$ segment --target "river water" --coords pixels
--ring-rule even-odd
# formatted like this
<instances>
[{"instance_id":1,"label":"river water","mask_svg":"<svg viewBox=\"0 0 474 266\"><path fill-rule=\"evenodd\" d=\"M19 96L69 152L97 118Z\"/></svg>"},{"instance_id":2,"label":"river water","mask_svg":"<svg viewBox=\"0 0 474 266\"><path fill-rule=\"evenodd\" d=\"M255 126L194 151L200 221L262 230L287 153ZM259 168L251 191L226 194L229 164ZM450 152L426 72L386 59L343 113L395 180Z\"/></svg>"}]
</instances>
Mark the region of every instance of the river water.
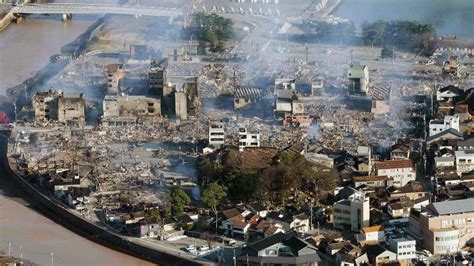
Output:
<instances>
[{"instance_id":1,"label":"river water","mask_svg":"<svg viewBox=\"0 0 474 266\"><path fill-rule=\"evenodd\" d=\"M54 252L54 265L152 265L146 262L99 245L73 233L43 216L30 208L21 199L21 195L15 193L14 189L8 186L3 177L0 176L0 251L7 252L9 243L11 243L12 255L19 257L21 252L18 246L22 246L23 257L41 265L51 265L51 252ZM39 16L31 19L31 17L19 24L12 24L5 30L0 32L0 95L5 95L7 88L20 83L48 64L50 56L59 52L62 46L72 41L76 38L95 22L97 18L75 16L72 21L62 22L59 17L51 16Z\"/></svg>"},{"instance_id":2,"label":"river water","mask_svg":"<svg viewBox=\"0 0 474 266\"><path fill-rule=\"evenodd\" d=\"M88 17L74 17L74 19L66 22L62 22L59 16L39 16L35 17L31 17L18 24L12 24L6 29L0 32L0 95L5 95L6 89L20 83L48 64L51 55L59 53L62 46L72 41L76 38L95 22L96 18Z\"/></svg>"},{"instance_id":3,"label":"river water","mask_svg":"<svg viewBox=\"0 0 474 266\"><path fill-rule=\"evenodd\" d=\"M474 0L342 0L342 2L333 13L334 15L353 20L355 24L359 24L365 21L372 22L379 19L390 20L416 20L434 25L441 36L449 34L454 35L462 39L474 39Z\"/></svg>"}]
</instances>

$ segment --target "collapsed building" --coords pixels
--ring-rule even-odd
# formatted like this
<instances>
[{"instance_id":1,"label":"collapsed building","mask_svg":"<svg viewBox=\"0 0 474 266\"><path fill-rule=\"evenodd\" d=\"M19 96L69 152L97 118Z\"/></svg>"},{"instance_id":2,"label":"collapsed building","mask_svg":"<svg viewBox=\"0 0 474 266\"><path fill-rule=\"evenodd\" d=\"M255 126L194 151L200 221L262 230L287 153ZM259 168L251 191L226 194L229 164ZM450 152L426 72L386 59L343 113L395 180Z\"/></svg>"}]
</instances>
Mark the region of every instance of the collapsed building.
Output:
<instances>
[{"instance_id":1,"label":"collapsed building","mask_svg":"<svg viewBox=\"0 0 474 266\"><path fill-rule=\"evenodd\" d=\"M149 90L150 94L161 99L161 112L165 117L174 118L182 120L186 120L191 116L196 116L200 105L200 102L198 90L198 78L195 76L168 76L167 65L168 67L168 59L164 59L160 61L152 61L149 70Z\"/></svg>"},{"instance_id":2,"label":"collapsed building","mask_svg":"<svg viewBox=\"0 0 474 266\"><path fill-rule=\"evenodd\" d=\"M447 75L458 76L459 72L460 65L460 61L458 57L459 56L451 56L448 60L443 63L442 73L443 75Z\"/></svg>"},{"instance_id":3,"label":"collapsed building","mask_svg":"<svg viewBox=\"0 0 474 266\"><path fill-rule=\"evenodd\" d=\"M50 91L46 92L37 92L33 98L32 103L35 114L35 118L36 122L44 122L49 120L58 121L62 123L76 123L83 124L85 121L85 98L83 93L78 94L72 93L64 93L61 91Z\"/></svg>"},{"instance_id":4,"label":"collapsed building","mask_svg":"<svg viewBox=\"0 0 474 266\"><path fill-rule=\"evenodd\" d=\"M200 99L198 93L198 84L196 76L174 76L168 78L166 86L164 87L162 101L162 112L165 116L182 120L186 120L190 117L196 116L200 105Z\"/></svg>"},{"instance_id":5,"label":"collapsed building","mask_svg":"<svg viewBox=\"0 0 474 266\"><path fill-rule=\"evenodd\" d=\"M262 89L254 87L246 86L240 86L235 89L234 94L234 109L239 109L249 105L257 103L262 100L263 96L263 92Z\"/></svg>"},{"instance_id":6,"label":"collapsed building","mask_svg":"<svg viewBox=\"0 0 474 266\"><path fill-rule=\"evenodd\" d=\"M166 80L167 80L167 72L166 68L168 67L168 59L166 58L160 61L152 61L150 65L150 68L148 72L149 76L149 90L150 94L158 97L162 97L163 96L163 92Z\"/></svg>"},{"instance_id":7,"label":"collapsed building","mask_svg":"<svg viewBox=\"0 0 474 266\"><path fill-rule=\"evenodd\" d=\"M114 95L108 95L104 97L103 106L103 114L102 121L103 125L113 126L114 125L120 125L135 124L140 120L155 119L161 117L161 104L160 99L144 96Z\"/></svg>"}]
</instances>

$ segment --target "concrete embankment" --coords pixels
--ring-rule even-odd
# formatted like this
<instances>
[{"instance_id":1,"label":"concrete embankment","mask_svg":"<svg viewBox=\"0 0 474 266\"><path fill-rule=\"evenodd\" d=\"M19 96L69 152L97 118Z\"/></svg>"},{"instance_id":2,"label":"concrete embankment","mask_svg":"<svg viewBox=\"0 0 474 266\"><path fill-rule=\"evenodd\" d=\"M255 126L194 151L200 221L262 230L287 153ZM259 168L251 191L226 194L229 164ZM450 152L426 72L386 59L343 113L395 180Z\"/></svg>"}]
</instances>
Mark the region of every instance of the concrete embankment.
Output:
<instances>
[{"instance_id":1,"label":"concrete embankment","mask_svg":"<svg viewBox=\"0 0 474 266\"><path fill-rule=\"evenodd\" d=\"M54 202L12 169L13 164L10 164L8 157L8 143L5 137L0 137L0 175L5 177L18 189L23 191L24 199L29 202L33 207L52 220L60 224L74 232L88 239L116 250L148 261L162 265L204 265L200 263L192 261L135 243L125 237L110 231L101 226L89 222L77 216L70 212L65 208ZM1 135L6 135L10 132L3 131Z\"/></svg>"},{"instance_id":2,"label":"concrete embankment","mask_svg":"<svg viewBox=\"0 0 474 266\"><path fill-rule=\"evenodd\" d=\"M13 13L9 11L10 12L8 12L4 14L0 15L1 17L2 15L4 16L0 18L0 31L1 31L7 28L14 19L14 17Z\"/></svg>"}]
</instances>

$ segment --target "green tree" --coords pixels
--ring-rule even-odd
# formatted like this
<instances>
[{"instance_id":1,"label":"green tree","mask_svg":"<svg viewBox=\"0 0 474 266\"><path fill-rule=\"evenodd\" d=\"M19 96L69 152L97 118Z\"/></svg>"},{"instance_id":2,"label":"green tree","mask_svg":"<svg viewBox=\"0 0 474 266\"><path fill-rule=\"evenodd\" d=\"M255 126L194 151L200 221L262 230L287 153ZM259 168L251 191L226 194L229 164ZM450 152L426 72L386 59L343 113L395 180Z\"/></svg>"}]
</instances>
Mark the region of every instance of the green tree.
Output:
<instances>
[{"instance_id":1,"label":"green tree","mask_svg":"<svg viewBox=\"0 0 474 266\"><path fill-rule=\"evenodd\" d=\"M161 216L160 214L160 210L155 208L154 208L147 210L147 215L150 217L155 219L156 220L160 220Z\"/></svg>"},{"instance_id":2,"label":"green tree","mask_svg":"<svg viewBox=\"0 0 474 266\"><path fill-rule=\"evenodd\" d=\"M184 212L184 207L190 204L191 203L191 199L189 197L186 193L186 192L180 189L174 189L171 193L171 200L172 204L171 207L171 211L172 215L178 216L183 214Z\"/></svg>"},{"instance_id":3,"label":"green tree","mask_svg":"<svg viewBox=\"0 0 474 266\"><path fill-rule=\"evenodd\" d=\"M394 58L394 47L392 46L384 46L381 51L381 56L383 59L388 58Z\"/></svg>"},{"instance_id":4,"label":"green tree","mask_svg":"<svg viewBox=\"0 0 474 266\"><path fill-rule=\"evenodd\" d=\"M217 213L217 208L220 203L227 195L223 187L216 182L209 184L204 190L201 195L201 201L206 205L211 208L211 209L215 214L215 219L216 233L218 224L217 217L218 211Z\"/></svg>"}]
</instances>

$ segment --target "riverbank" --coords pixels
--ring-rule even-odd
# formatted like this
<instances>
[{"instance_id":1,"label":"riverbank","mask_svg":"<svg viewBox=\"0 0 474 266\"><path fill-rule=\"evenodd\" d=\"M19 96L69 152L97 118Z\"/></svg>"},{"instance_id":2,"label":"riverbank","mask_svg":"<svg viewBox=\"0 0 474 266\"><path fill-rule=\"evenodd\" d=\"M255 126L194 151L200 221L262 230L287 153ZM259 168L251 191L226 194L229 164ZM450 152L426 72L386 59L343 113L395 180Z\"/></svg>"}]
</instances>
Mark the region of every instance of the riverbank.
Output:
<instances>
[{"instance_id":1,"label":"riverbank","mask_svg":"<svg viewBox=\"0 0 474 266\"><path fill-rule=\"evenodd\" d=\"M28 101L34 93L36 88L46 83L50 79L59 73L68 65L70 61L80 56L86 50L86 46L95 30L99 28L107 20L107 16L99 19L90 26L80 35L71 42L62 47L59 55L56 55L56 58L62 58L62 60L57 60L53 62L50 59L49 63L38 71L32 76L26 79L18 85L6 89L6 95L11 103L15 103L19 111L24 105L29 104ZM12 110L6 110L12 118L13 117Z\"/></svg>"},{"instance_id":2,"label":"riverbank","mask_svg":"<svg viewBox=\"0 0 474 266\"><path fill-rule=\"evenodd\" d=\"M8 153L9 147L6 136L0 139L0 162L1 160L0 176L7 178L18 189L22 191L22 198L31 203L33 207L49 218L76 233L90 240L118 251L155 263L162 265L206 265L206 263L201 263L180 257L143 245L132 239L112 232L103 226L92 223L74 214L56 202L40 191L35 186L31 184L19 173L16 170L15 164L9 160Z\"/></svg>"},{"instance_id":3,"label":"riverbank","mask_svg":"<svg viewBox=\"0 0 474 266\"><path fill-rule=\"evenodd\" d=\"M11 11L7 11L9 12L3 14L3 15L0 19L0 32L7 28L13 21L14 20L14 16L12 12Z\"/></svg>"}]
</instances>

